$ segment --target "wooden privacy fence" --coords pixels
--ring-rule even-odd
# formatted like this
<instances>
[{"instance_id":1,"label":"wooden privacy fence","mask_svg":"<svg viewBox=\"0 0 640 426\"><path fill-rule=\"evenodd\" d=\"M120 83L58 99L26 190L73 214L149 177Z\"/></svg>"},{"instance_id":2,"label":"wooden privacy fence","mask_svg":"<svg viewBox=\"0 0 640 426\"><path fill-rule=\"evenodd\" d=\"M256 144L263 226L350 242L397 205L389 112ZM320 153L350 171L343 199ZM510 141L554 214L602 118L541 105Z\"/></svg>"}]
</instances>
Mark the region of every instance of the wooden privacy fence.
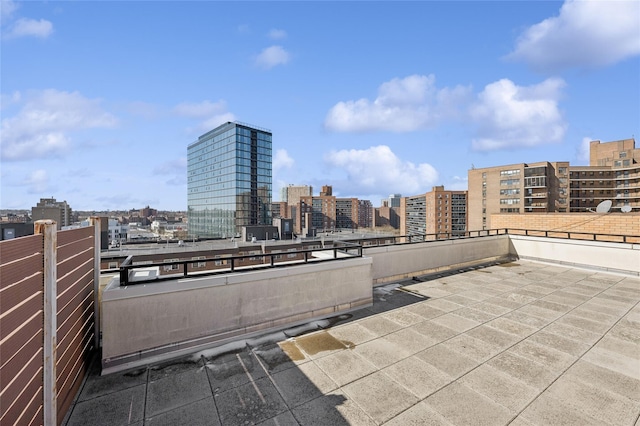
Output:
<instances>
[{"instance_id":1,"label":"wooden privacy fence","mask_svg":"<svg viewBox=\"0 0 640 426\"><path fill-rule=\"evenodd\" d=\"M33 424L60 425L82 382L88 367L91 351L98 346L96 293L99 280L100 230L99 218L92 218L92 226L64 231L56 231L56 222L48 220L35 222L35 235L0 242L0 425Z\"/></svg>"}]
</instances>

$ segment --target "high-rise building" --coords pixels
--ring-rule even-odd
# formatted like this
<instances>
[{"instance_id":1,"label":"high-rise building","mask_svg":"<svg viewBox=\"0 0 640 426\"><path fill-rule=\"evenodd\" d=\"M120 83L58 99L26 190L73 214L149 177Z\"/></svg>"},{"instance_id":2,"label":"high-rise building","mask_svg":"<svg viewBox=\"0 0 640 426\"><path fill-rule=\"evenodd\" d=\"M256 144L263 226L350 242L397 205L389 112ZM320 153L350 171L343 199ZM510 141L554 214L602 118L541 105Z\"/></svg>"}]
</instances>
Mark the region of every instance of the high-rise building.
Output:
<instances>
[{"instance_id":1,"label":"high-rise building","mask_svg":"<svg viewBox=\"0 0 640 426\"><path fill-rule=\"evenodd\" d=\"M72 210L66 201L57 202L55 198L41 198L35 207L32 207L32 220L34 221L48 219L56 221L58 231L64 226L68 226L73 223Z\"/></svg>"},{"instance_id":2,"label":"high-rise building","mask_svg":"<svg viewBox=\"0 0 640 426\"><path fill-rule=\"evenodd\" d=\"M271 225L272 173L272 134L269 130L238 122L228 122L204 134L187 147L188 209L189 235L193 236L215 238L226 238L242 233L242 226Z\"/></svg>"},{"instance_id":3,"label":"high-rise building","mask_svg":"<svg viewBox=\"0 0 640 426\"><path fill-rule=\"evenodd\" d=\"M569 212L569 162L534 162L468 170L468 218L469 230L491 229L490 215L494 213L561 212Z\"/></svg>"},{"instance_id":4,"label":"high-rise building","mask_svg":"<svg viewBox=\"0 0 640 426\"><path fill-rule=\"evenodd\" d=\"M495 213L587 212L595 210L600 203L607 200L612 201L612 209L620 211L625 206L632 210L640 210L640 149L636 149L634 138L610 142L590 141L590 164L586 166L570 166L569 162L548 162L524 163L470 170L468 174L469 188L468 205L470 230L491 229L490 216Z\"/></svg>"},{"instance_id":5,"label":"high-rise building","mask_svg":"<svg viewBox=\"0 0 640 426\"><path fill-rule=\"evenodd\" d=\"M438 234L443 238L451 236L464 236L467 230L467 191L457 191L445 190L443 186L435 186L429 193L402 198L400 207L401 227L401 235L408 235Z\"/></svg>"},{"instance_id":6,"label":"high-rise building","mask_svg":"<svg viewBox=\"0 0 640 426\"><path fill-rule=\"evenodd\" d=\"M596 141L590 141L590 166L570 166L570 200L571 212L582 212L595 209L600 202L611 199L613 209L620 209L627 205L633 210L640 210L640 149L635 149L635 139L628 139L603 143Z\"/></svg>"}]
</instances>

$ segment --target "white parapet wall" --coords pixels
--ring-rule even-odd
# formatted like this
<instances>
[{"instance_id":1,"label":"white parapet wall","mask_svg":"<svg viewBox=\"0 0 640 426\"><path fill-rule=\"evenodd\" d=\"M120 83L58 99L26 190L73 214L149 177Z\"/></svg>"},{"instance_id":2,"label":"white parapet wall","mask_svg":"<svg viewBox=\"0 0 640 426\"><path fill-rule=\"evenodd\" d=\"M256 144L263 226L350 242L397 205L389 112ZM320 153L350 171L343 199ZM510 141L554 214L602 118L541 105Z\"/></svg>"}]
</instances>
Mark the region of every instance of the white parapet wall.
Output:
<instances>
[{"instance_id":1,"label":"white parapet wall","mask_svg":"<svg viewBox=\"0 0 640 426\"><path fill-rule=\"evenodd\" d=\"M564 264L574 266L592 269L598 269L632 275L640 276L640 244L618 243L571 239L565 239L515 235L510 235L511 249L519 258Z\"/></svg>"},{"instance_id":2,"label":"white parapet wall","mask_svg":"<svg viewBox=\"0 0 640 426\"><path fill-rule=\"evenodd\" d=\"M373 284L380 284L411 277L446 270L456 269L491 262L509 260L513 254L510 250L509 235L496 235L476 238L457 239L375 247L366 247L363 251L364 255L373 258Z\"/></svg>"},{"instance_id":3,"label":"white parapet wall","mask_svg":"<svg viewBox=\"0 0 640 426\"><path fill-rule=\"evenodd\" d=\"M361 257L337 261L313 263L271 269L166 281L121 287L115 278L104 291L102 301L102 355L103 373L108 373L194 352L208 346L223 343L227 340L268 330L282 328L372 305L372 258Z\"/></svg>"}]
</instances>

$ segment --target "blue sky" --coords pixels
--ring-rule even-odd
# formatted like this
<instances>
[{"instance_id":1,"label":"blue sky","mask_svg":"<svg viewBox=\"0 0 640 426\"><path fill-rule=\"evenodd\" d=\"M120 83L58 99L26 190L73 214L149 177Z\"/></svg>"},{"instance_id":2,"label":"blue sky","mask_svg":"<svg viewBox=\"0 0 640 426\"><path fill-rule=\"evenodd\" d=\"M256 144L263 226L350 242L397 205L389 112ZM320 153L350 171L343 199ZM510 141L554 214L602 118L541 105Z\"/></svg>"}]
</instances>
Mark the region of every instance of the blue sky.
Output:
<instances>
[{"instance_id":1,"label":"blue sky","mask_svg":"<svg viewBox=\"0 0 640 426\"><path fill-rule=\"evenodd\" d=\"M430 191L435 184L450 189L466 189L468 169L523 162L568 161L575 165L588 164L585 140L608 141L640 136L640 1L383 2L98 2L2 2L1 51L1 208L31 208L42 196L66 200L74 210L119 210L150 206L164 210L186 210L186 151L189 144L222 122L237 120L273 130L273 198L278 201L280 186L312 184L316 195L322 185L332 185L336 196L369 199L376 206L391 193L414 195Z\"/></svg>"}]
</instances>

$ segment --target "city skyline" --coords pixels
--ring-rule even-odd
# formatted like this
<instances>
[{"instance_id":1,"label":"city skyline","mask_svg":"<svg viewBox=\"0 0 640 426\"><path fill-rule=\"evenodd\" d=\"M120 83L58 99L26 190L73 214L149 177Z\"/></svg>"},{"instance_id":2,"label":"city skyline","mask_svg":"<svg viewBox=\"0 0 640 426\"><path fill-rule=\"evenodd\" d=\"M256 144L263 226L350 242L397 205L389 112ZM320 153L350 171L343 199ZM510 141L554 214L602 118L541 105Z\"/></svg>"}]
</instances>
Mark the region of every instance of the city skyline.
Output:
<instances>
[{"instance_id":1,"label":"city skyline","mask_svg":"<svg viewBox=\"0 0 640 426\"><path fill-rule=\"evenodd\" d=\"M640 129L640 3L632 1L608 2L516 2L302 3L133 2L33 3L2 1L2 117L0 209L30 209L39 198L52 196L66 201L76 210L124 210L149 204L160 210L185 211L187 203L186 147L204 133L227 121L242 121L273 130L273 199L277 202L281 187L289 185L333 186L336 196L371 200L374 204L396 192L409 197L443 184L447 190L466 190L468 169L537 161L568 161L573 165L587 165L589 140L611 141L635 137Z\"/></svg>"}]
</instances>

